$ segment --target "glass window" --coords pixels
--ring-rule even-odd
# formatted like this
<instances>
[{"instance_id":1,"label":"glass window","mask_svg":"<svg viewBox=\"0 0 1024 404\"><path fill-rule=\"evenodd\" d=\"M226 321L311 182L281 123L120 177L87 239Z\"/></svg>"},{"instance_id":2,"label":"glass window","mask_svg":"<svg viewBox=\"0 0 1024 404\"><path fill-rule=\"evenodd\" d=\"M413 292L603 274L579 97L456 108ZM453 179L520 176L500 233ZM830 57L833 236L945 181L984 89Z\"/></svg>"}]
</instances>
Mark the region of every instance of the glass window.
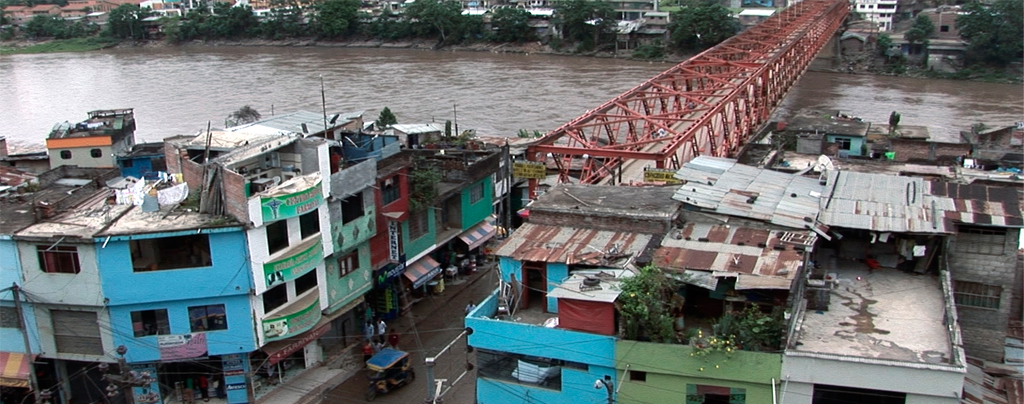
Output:
<instances>
[{"instance_id":1,"label":"glass window","mask_svg":"<svg viewBox=\"0 0 1024 404\"><path fill-rule=\"evenodd\" d=\"M385 206L391 203L400 199L400 190L398 182L398 178L399 177L395 176L386 180L385 180L381 187L383 201L383 205Z\"/></svg>"},{"instance_id":2,"label":"glass window","mask_svg":"<svg viewBox=\"0 0 1024 404\"><path fill-rule=\"evenodd\" d=\"M270 224L265 227L267 235L268 249L269 253L273 254L278 251L285 249L288 245L287 220L282 220Z\"/></svg>"},{"instance_id":3,"label":"glass window","mask_svg":"<svg viewBox=\"0 0 1024 404\"><path fill-rule=\"evenodd\" d=\"M154 335L165 335L170 334L168 317L166 309L156 309L152 310L134 311L130 313L131 317L134 335L136 337L140 337Z\"/></svg>"},{"instance_id":4,"label":"glass window","mask_svg":"<svg viewBox=\"0 0 1024 404\"><path fill-rule=\"evenodd\" d=\"M61 273L76 274L80 272L80 266L77 247L58 245L53 246L37 245L37 254L41 271L49 273Z\"/></svg>"},{"instance_id":5,"label":"glass window","mask_svg":"<svg viewBox=\"0 0 1024 404\"><path fill-rule=\"evenodd\" d=\"M408 223L409 231L409 239L414 240L423 236L427 233L429 228L428 223L428 212L425 210L410 214Z\"/></svg>"},{"instance_id":6,"label":"glass window","mask_svg":"<svg viewBox=\"0 0 1024 404\"><path fill-rule=\"evenodd\" d=\"M687 384L686 389L685 404L719 403L738 404L746 404L746 398L745 389L741 388L733 388L721 386L705 385Z\"/></svg>"},{"instance_id":7,"label":"glass window","mask_svg":"<svg viewBox=\"0 0 1024 404\"><path fill-rule=\"evenodd\" d=\"M282 284L268 290L262 295L263 299L264 312L267 313L271 312L275 309L287 303L287 290L285 284Z\"/></svg>"},{"instance_id":8,"label":"glass window","mask_svg":"<svg viewBox=\"0 0 1024 404\"><path fill-rule=\"evenodd\" d=\"M1001 287L996 285L989 285L973 282L954 280L954 300L958 305L990 309L999 309L1000 303Z\"/></svg>"},{"instance_id":9,"label":"glass window","mask_svg":"<svg viewBox=\"0 0 1024 404\"><path fill-rule=\"evenodd\" d=\"M852 143L851 139L845 138L835 138L835 143L839 144L839 149L842 150L851 150L852 144Z\"/></svg>"},{"instance_id":10,"label":"glass window","mask_svg":"<svg viewBox=\"0 0 1024 404\"><path fill-rule=\"evenodd\" d=\"M469 193L470 200L469 203L471 204L475 204L483 199L484 195L484 183L482 182L475 185L470 188Z\"/></svg>"},{"instance_id":11,"label":"glass window","mask_svg":"<svg viewBox=\"0 0 1024 404\"><path fill-rule=\"evenodd\" d=\"M341 206L342 210L342 223L346 224L364 215L363 201L362 192L348 197L342 200Z\"/></svg>"},{"instance_id":12,"label":"glass window","mask_svg":"<svg viewBox=\"0 0 1024 404\"><path fill-rule=\"evenodd\" d=\"M359 260L357 250L339 258L338 259L339 269L340 273L339 277L343 277L353 272L359 268Z\"/></svg>"},{"instance_id":13,"label":"glass window","mask_svg":"<svg viewBox=\"0 0 1024 404\"><path fill-rule=\"evenodd\" d=\"M65 160L73 158L72 157L72 152L69 150L61 150L59 154L61 159L65 159Z\"/></svg>"},{"instance_id":14,"label":"glass window","mask_svg":"<svg viewBox=\"0 0 1024 404\"><path fill-rule=\"evenodd\" d=\"M315 210L300 216L300 230L301 238L304 239L313 235L320 233L320 229L319 210Z\"/></svg>"},{"instance_id":15,"label":"glass window","mask_svg":"<svg viewBox=\"0 0 1024 404\"><path fill-rule=\"evenodd\" d=\"M193 332L224 330L228 329L226 318L225 304L216 305L194 306L188 308L191 330Z\"/></svg>"},{"instance_id":16,"label":"glass window","mask_svg":"<svg viewBox=\"0 0 1024 404\"><path fill-rule=\"evenodd\" d=\"M308 291L317 287L317 274L315 270L301 276L295 280L295 285L296 295L300 295Z\"/></svg>"},{"instance_id":17,"label":"glass window","mask_svg":"<svg viewBox=\"0 0 1024 404\"><path fill-rule=\"evenodd\" d=\"M98 158L102 157L102 150L97 148L94 148L90 150L90 154L92 158Z\"/></svg>"},{"instance_id":18,"label":"glass window","mask_svg":"<svg viewBox=\"0 0 1024 404\"><path fill-rule=\"evenodd\" d=\"M561 382L562 364L560 360L479 349L477 353L478 377L496 379L508 382L537 386L561 391Z\"/></svg>"},{"instance_id":19,"label":"glass window","mask_svg":"<svg viewBox=\"0 0 1024 404\"><path fill-rule=\"evenodd\" d=\"M212 266L212 258L210 250L209 237L206 233L186 236L168 237L151 239L133 240L129 242L131 252L133 271L139 272L188 268L207 267Z\"/></svg>"}]
</instances>

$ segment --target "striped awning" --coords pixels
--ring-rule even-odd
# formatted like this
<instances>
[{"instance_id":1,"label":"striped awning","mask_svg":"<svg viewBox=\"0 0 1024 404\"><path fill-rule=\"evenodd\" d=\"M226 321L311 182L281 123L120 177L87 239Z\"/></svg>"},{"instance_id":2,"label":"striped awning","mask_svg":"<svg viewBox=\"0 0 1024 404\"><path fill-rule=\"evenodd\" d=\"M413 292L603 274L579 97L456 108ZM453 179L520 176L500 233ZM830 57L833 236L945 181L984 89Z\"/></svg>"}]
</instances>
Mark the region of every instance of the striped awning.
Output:
<instances>
[{"instance_id":1,"label":"striped awning","mask_svg":"<svg viewBox=\"0 0 1024 404\"><path fill-rule=\"evenodd\" d=\"M438 262L429 256L424 256L406 268L404 274L412 283L414 288L421 287L432 279L442 271Z\"/></svg>"},{"instance_id":2,"label":"striped awning","mask_svg":"<svg viewBox=\"0 0 1024 404\"><path fill-rule=\"evenodd\" d=\"M30 362L35 355L30 356L22 353L4 352L0 352L0 385L4 386L25 388L29 387L29 382Z\"/></svg>"},{"instance_id":3,"label":"striped awning","mask_svg":"<svg viewBox=\"0 0 1024 404\"><path fill-rule=\"evenodd\" d=\"M470 250L475 249L493 237L496 233L496 228L487 221L484 221L461 234L459 237L463 242L465 242Z\"/></svg>"}]
</instances>

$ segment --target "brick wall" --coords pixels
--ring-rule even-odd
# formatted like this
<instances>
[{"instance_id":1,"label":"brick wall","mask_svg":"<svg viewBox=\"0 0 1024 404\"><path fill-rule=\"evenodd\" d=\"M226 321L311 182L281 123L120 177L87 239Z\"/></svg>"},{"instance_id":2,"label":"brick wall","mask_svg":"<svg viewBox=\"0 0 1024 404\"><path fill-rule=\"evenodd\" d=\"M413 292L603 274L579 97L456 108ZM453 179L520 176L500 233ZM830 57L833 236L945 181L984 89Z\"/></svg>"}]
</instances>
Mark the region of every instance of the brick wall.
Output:
<instances>
[{"instance_id":1,"label":"brick wall","mask_svg":"<svg viewBox=\"0 0 1024 404\"><path fill-rule=\"evenodd\" d=\"M230 170L217 166L221 170L222 186L222 190L224 198L225 213L242 223L248 224L250 221L248 211L248 199L245 193L245 187L246 181L244 177Z\"/></svg>"},{"instance_id":2,"label":"brick wall","mask_svg":"<svg viewBox=\"0 0 1024 404\"><path fill-rule=\"evenodd\" d=\"M1012 310L1014 292L1017 288L1014 283L1021 269L1016 254L1019 229L1006 229L1005 235L998 237L961 232L951 239L949 246L949 266L951 277L955 280L1002 286L999 309L985 309L958 305L957 310L959 316L967 354L988 360L1001 361L1003 354L1002 348L1008 319ZM1003 248L992 250L993 242L1001 238Z\"/></svg>"},{"instance_id":3,"label":"brick wall","mask_svg":"<svg viewBox=\"0 0 1024 404\"><path fill-rule=\"evenodd\" d=\"M971 151L971 146L966 143L948 143L928 142L916 140L898 139L891 139L891 148L896 154L894 160L904 162L955 162L959 156L968 155Z\"/></svg>"},{"instance_id":4,"label":"brick wall","mask_svg":"<svg viewBox=\"0 0 1024 404\"><path fill-rule=\"evenodd\" d=\"M172 173L181 173L181 167L178 149L170 142L164 142L163 147L166 164L167 172Z\"/></svg>"}]
</instances>

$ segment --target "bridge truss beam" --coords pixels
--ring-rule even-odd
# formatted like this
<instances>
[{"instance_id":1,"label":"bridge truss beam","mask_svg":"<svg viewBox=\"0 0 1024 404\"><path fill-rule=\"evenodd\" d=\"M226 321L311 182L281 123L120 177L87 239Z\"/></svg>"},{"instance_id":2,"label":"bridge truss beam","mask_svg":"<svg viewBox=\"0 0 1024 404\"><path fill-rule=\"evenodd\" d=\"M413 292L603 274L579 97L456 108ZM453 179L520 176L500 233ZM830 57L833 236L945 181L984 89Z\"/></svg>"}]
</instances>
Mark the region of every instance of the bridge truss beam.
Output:
<instances>
[{"instance_id":1,"label":"bridge truss beam","mask_svg":"<svg viewBox=\"0 0 1024 404\"><path fill-rule=\"evenodd\" d=\"M845 0L806 0L792 6L757 25L677 65L600 106L550 132L528 148L527 160L553 164L559 172L559 182L607 183L629 171L631 179L652 161L657 168L678 169L684 163L700 155L729 156L737 152L764 123L815 57L840 27L849 11L849 2Z\"/></svg>"}]
</instances>

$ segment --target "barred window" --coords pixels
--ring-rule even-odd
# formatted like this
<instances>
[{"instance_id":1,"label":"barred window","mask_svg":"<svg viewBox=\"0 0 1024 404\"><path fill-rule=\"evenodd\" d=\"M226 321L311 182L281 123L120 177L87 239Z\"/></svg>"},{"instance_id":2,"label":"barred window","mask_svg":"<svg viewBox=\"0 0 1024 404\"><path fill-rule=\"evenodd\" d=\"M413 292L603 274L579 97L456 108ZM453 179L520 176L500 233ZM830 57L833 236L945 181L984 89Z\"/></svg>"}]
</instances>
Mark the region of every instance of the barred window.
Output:
<instances>
[{"instance_id":1,"label":"barred window","mask_svg":"<svg viewBox=\"0 0 1024 404\"><path fill-rule=\"evenodd\" d=\"M954 299L957 305L991 309L999 309L1000 303L1001 287L994 285L988 285L980 283L964 281L954 281Z\"/></svg>"},{"instance_id":2,"label":"barred window","mask_svg":"<svg viewBox=\"0 0 1024 404\"><path fill-rule=\"evenodd\" d=\"M484 195L484 183L482 182L473 186L469 190L469 204L475 204L483 199Z\"/></svg>"},{"instance_id":3,"label":"barred window","mask_svg":"<svg viewBox=\"0 0 1024 404\"><path fill-rule=\"evenodd\" d=\"M408 222L409 232L409 239L414 240L423 236L429 231L428 218L428 212L425 210L411 214Z\"/></svg>"},{"instance_id":4,"label":"barred window","mask_svg":"<svg viewBox=\"0 0 1024 404\"><path fill-rule=\"evenodd\" d=\"M990 255L1001 255L1005 254L1006 234L1005 230L992 228L970 227L965 226L959 229L954 246L954 252Z\"/></svg>"}]
</instances>

